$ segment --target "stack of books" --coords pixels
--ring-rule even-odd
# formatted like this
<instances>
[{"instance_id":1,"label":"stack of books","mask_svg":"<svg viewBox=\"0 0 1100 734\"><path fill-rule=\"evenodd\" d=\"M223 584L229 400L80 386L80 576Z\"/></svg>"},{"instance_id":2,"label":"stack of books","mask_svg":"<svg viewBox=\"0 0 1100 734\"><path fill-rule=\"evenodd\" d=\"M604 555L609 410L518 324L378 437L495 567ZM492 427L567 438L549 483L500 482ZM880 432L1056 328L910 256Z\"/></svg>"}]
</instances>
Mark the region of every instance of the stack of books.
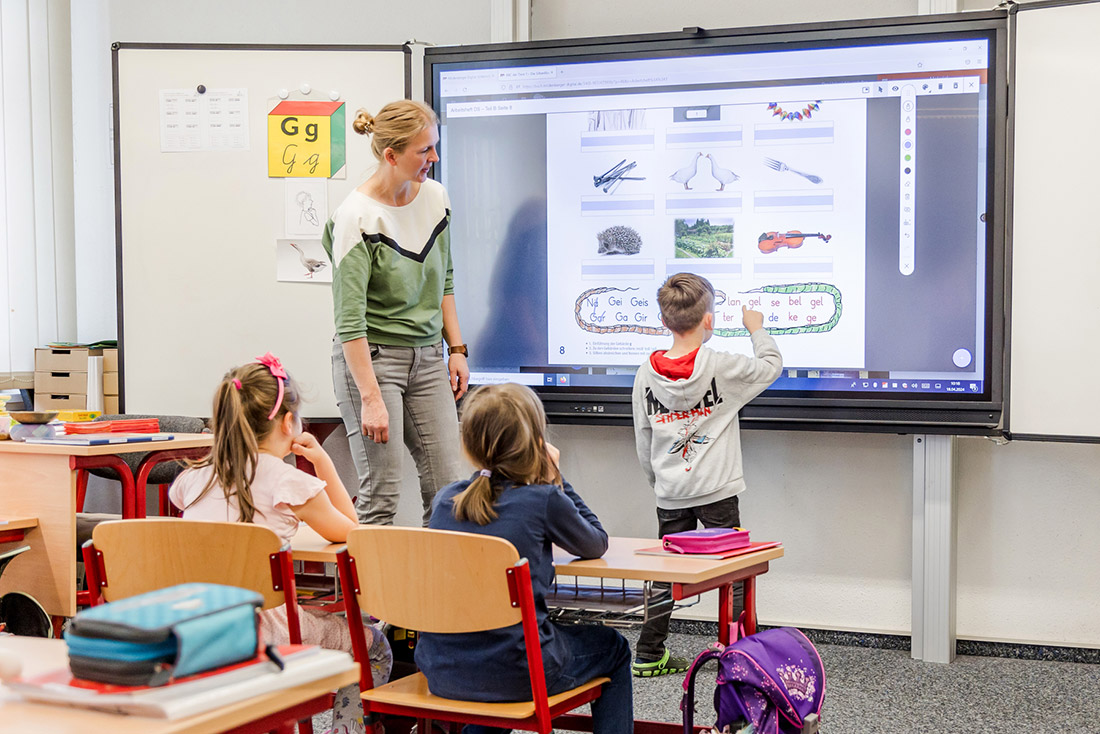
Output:
<instances>
[{"instance_id":1,"label":"stack of books","mask_svg":"<svg viewBox=\"0 0 1100 734\"><path fill-rule=\"evenodd\" d=\"M6 681L4 686L29 701L115 713L165 719L175 719L190 716L272 692L290 688L341 673L353 668L355 664L347 653L325 649L315 646L291 645L278 648L278 657L282 667L264 653L251 660L179 679L160 687L112 685L74 678L67 667L33 677Z\"/></svg>"},{"instance_id":2,"label":"stack of books","mask_svg":"<svg viewBox=\"0 0 1100 734\"><path fill-rule=\"evenodd\" d=\"M65 434L120 433L156 433L160 432L159 420L155 418L136 418L134 419L120 419L105 421L65 423Z\"/></svg>"}]
</instances>

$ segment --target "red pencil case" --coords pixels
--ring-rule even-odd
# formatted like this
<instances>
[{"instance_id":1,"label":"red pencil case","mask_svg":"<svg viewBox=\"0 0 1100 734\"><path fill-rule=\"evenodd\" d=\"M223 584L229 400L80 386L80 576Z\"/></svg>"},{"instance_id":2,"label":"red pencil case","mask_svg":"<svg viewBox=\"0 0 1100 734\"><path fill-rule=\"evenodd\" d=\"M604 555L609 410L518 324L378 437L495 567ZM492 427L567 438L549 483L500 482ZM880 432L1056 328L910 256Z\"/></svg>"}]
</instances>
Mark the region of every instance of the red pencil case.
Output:
<instances>
[{"instance_id":1,"label":"red pencil case","mask_svg":"<svg viewBox=\"0 0 1100 734\"><path fill-rule=\"evenodd\" d=\"M663 535L663 546L665 550L684 554L701 553L713 553L739 549L750 545L749 531L742 528L710 528Z\"/></svg>"}]
</instances>

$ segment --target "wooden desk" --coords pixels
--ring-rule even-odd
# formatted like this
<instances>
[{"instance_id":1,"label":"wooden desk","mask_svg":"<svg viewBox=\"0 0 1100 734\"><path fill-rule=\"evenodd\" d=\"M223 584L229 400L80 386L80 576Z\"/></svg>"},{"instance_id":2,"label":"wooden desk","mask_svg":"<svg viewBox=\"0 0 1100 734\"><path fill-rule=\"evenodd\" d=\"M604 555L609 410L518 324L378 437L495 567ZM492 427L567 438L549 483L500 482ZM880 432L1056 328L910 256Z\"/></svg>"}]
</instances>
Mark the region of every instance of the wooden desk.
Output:
<instances>
[{"instance_id":1,"label":"wooden desk","mask_svg":"<svg viewBox=\"0 0 1100 734\"><path fill-rule=\"evenodd\" d=\"M173 720L118 715L79 709L24 702L0 686L0 717L4 731L23 732L47 732L54 734L212 734L229 730L242 734L276 729L286 721L318 713L329 708L331 691L358 681L358 665L348 670L307 684L270 693L194 716ZM64 641L10 636L0 638L0 650L11 651L24 660L23 676L42 673L67 665L67 649Z\"/></svg>"},{"instance_id":2,"label":"wooden desk","mask_svg":"<svg viewBox=\"0 0 1100 734\"><path fill-rule=\"evenodd\" d=\"M746 630L751 635L755 630L755 577L768 571L769 562L784 555L784 548L780 546L724 560L712 560L678 556L636 555L633 550L659 546L660 540L636 538L611 537L607 553L599 559L579 560L559 548L553 549L556 576L661 582L671 583L673 599L678 600L719 589L719 641L728 645L733 611L732 583L745 581L745 608L748 612ZM292 556L297 561L336 562L336 555L345 544L329 542L303 524L291 542Z\"/></svg>"},{"instance_id":3,"label":"wooden desk","mask_svg":"<svg viewBox=\"0 0 1100 734\"><path fill-rule=\"evenodd\" d=\"M143 467L158 458L154 455L186 449L208 448L214 444L212 434L176 434L173 440L164 442L89 446L30 444L8 440L0 442L0 516L33 516L38 518L38 527L26 530L26 541L32 548L9 566L0 582L0 593L18 589L34 596L49 615L72 616L76 610L76 475L79 469L95 466L110 466L116 469L123 480L125 516L135 517L135 481L128 466L118 456L124 453L151 453Z\"/></svg>"},{"instance_id":4,"label":"wooden desk","mask_svg":"<svg viewBox=\"0 0 1100 734\"><path fill-rule=\"evenodd\" d=\"M557 547L553 550L556 576L660 582L671 583L673 599L678 600L719 589L719 643L729 644L731 638L730 627L734 622L732 584L744 580L747 635L755 632L755 577L767 571L770 561L783 556L784 552L780 546L723 560L700 559L683 556L635 555L634 550L660 546L660 540L635 538L611 537L607 552L600 559L580 560ZM684 724L635 720L634 734L682 734ZM587 715L570 714L555 719L555 726L568 730L591 731L591 721ZM695 732L711 731L707 727L695 726Z\"/></svg>"},{"instance_id":5,"label":"wooden desk","mask_svg":"<svg viewBox=\"0 0 1100 734\"><path fill-rule=\"evenodd\" d=\"M659 556L634 554L634 550L659 546L661 541L652 539L611 537L607 552L600 559L581 560L555 547L554 559L557 576L662 582L671 583L673 599L678 600L713 590L719 589L719 642L729 644L733 610L732 583L744 581L745 590L744 603L747 612L746 633L755 633L755 577L767 572L769 562L783 556L785 550L780 546L723 560L700 559L684 556Z\"/></svg>"},{"instance_id":6,"label":"wooden desk","mask_svg":"<svg viewBox=\"0 0 1100 734\"><path fill-rule=\"evenodd\" d=\"M336 555L345 547L345 543L332 543L321 536L315 531L304 523L299 525L297 533L291 540L291 547L293 560L332 563L336 563Z\"/></svg>"}]
</instances>

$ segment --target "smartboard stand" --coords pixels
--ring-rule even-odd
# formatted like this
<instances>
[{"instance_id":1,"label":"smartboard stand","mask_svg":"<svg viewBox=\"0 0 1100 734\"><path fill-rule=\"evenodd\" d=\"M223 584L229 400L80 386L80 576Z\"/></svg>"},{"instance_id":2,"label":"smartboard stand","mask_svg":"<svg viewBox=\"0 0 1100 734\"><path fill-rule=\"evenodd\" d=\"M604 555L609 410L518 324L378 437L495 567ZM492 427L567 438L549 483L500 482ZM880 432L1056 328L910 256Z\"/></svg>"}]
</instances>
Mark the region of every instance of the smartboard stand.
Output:
<instances>
[{"instance_id":1,"label":"smartboard stand","mask_svg":"<svg viewBox=\"0 0 1100 734\"><path fill-rule=\"evenodd\" d=\"M912 619L912 658L928 662L949 663L955 658L957 525L955 474L956 437L944 435L914 435L913 440Z\"/></svg>"}]
</instances>

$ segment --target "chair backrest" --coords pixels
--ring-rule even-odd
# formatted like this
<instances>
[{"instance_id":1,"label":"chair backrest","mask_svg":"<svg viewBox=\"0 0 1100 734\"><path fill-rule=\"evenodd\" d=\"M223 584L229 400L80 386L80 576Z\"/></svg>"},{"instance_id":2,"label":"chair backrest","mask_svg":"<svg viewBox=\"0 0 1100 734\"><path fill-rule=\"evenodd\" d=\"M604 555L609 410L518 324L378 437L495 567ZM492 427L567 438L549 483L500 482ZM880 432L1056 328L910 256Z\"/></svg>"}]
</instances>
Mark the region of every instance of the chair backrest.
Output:
<instances>
[{"instance_id":1,"label":"chair backrest","mask_svg":"<svg viewBox=\"0 0 1100 734\"><path fill-rule=\"evenodd\" d=\"M363 611L395 625L424 632L455 633L482 631L519 624L522 620L521 608L512 606L507 570L519 563L519 553L509 541L497 537L431 529L382 526L362 526L350 532L347 539L347 551L354 560L359 583L358 603Z\"/></svg>"},{"instance_id":2,"label":"chair backrest","mask_svg":"<svg viewBox=\"0 0 1100 734\"><path fill-rule=\"evenodd\" d=\"M222 584L254 590L263 596L265 610L288 602L293 596L293 576L284 581L290 566L289 555L280 553L282 543L275 532L263 526L243 523L205 522L177 519L131 519L101 523L93 531L92 542L95 550L102 554L99 566L103 573L100 590L105 600L111 601L182 583L201 582Z\"/></svg>"}]
</instances>

